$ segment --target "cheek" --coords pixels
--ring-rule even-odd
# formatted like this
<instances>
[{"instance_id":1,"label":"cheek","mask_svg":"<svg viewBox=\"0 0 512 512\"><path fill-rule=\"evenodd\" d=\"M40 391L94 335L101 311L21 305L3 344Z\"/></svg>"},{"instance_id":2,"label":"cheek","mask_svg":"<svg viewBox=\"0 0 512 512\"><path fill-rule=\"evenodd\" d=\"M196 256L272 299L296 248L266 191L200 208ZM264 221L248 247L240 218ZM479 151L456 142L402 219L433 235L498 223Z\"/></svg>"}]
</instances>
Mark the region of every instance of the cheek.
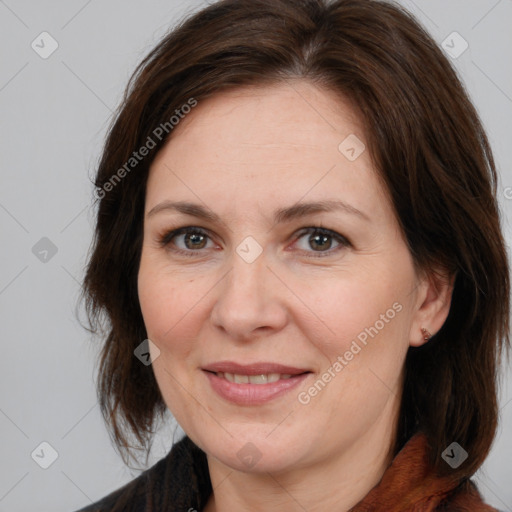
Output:
<instances>
[{"instance_id":1,"label":"cheek","mask_svg":"<svg viewBox=\"0 0 512 512\"><path fill-rule=\"evenodd\" d=\"M193 327L197 323L190 321L194 314L194 306L199 300L197 287L193 286L194 278L190 278L185 281L177 278L176 273L167 272L156 267L148 265L142 259L138 279L138 290L141 309L148 337L158 345L161 351L180 350L186 350L187 346L181 340L186 340L194 336ZM180 339L180 344L175 342Z\"/></svg>"},{"instance_id":2,"label":"cheek","mask_svg":"<svg viewBox=\"0 0 512 512\"><path fill-rule=\"evenodd\" d=\"M315 312L322 320L322 329L315 331L312 323L306 328L303 323L302 330L310 332L311 340L322 350L324 357L321 371L327 381L332 378L333 384L329 384L330 390L322 400L336 400L350 407L354 404L371 403L374 407L388 399L389 389L394 389L398 384L408 346L408 329L410 303L406 301L408 289L405 282L396 280L392 283L383 279L359 280L355 279L331 284L323 295L318 293L314 296Z\"/></svg>"},{"instance_id":3,"label":"cheek","mask_svg":"<svg viewBox=\"0 0 512 512\"><path fill-rule=\"evenodd\" d=\"M149 339L159 339L162 333L171 327L170 319L164 312L174 310L176 301L174 291L171 287L167 286L165 280L161 279L156 273L146 270L142 264L138 278L138 290L140 305Z\"/></svg>"},{"instance_id":4,"label":"cheek","mask_svg":"<svg viewBox=\"0 0 512 512\"><path fill-rule=\"evenodd\" d=\"M398 310L402 310L399 293L391 291L393 286L377 286L374 279L354 279L345 279L337 281L333 279L326 280L323 287L319 287L315 292L309 293L312 313L322 321L323 344L335 351L347 349L351 341L359 336L360 340L364 341L366 329L376 325L379 333L390 332L390 324L396 324L395 320L400 316Z\"/></svg>"},{"instance_id":5,"label":"cheek","mask_svg":"<svg viewBox=\"0 0 512 512\"><path fill-rule=\"evenodd\" d=\"M187 394L183 394L183 386L188 389L192 387L187 382L193 363L192 354L196 345L198 320L194 318L194 306L198 301L197 292L193 292L193 278L189 278L185 281L176 278L176 272L171 273L154 265L147 265L142 259L138 279L139 299L148 338L158 347L159 355L153 361L152 368L166 405L181 425L188 425L195 412Z\"/></svg>"}]
</instances>

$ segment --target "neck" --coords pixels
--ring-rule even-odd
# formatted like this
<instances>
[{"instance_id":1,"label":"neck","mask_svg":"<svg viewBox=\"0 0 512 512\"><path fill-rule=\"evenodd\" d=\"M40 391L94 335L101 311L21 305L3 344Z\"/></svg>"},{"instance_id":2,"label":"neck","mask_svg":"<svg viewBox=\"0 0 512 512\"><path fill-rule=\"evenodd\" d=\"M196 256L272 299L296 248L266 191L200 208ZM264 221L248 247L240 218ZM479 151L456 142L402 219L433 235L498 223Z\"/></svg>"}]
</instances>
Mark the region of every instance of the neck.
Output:
<instances>
[{"instance_id":1,"label":"neck","mask_svg":"<svg viewBox=\"0 0 512 512\"><path fill-rule=\"evenodd\" d=\"M296 512L318 512L327 510L348 511L363 499L373 487L377 485L391 461L390 448L394 438L394 430L384 426L390 422L374 425L349 446L344 446L316 459L313 463L287 471L258 473L250 473L233 470L218 460L208 455L208 462L213 492L203 512L226 512L234 510L242 512L271 512L275 511Z\"/></svg>"}]
</instances>

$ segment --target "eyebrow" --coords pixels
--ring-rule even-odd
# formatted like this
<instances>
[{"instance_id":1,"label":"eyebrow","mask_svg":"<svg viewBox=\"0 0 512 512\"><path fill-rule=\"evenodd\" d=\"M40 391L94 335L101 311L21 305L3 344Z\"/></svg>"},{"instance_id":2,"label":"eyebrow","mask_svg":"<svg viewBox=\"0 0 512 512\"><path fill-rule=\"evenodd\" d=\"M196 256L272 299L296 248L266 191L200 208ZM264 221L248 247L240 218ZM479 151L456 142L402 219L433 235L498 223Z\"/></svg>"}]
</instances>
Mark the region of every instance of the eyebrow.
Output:
<instances>
[{"instance_id":1,"label":"eyebrow","mask_svg":"<svg viewBox=\"0 0 512 512\"><path fill-rule=\"evenodd\" d=\"M356 216L366 221L370 221L368 215L349 204L339 200L323 200L314 202L298 203L291 206L279 209L274 212L274 223L280 223L289 222L293 220L317 213L339 211ZM199 204L182 201L175 202L169 201L164 201L154 206L147 214L148 218L162 211L174 211L213 222L221 222L220 217L215 213Z\"/></svg>"}]
</instances>

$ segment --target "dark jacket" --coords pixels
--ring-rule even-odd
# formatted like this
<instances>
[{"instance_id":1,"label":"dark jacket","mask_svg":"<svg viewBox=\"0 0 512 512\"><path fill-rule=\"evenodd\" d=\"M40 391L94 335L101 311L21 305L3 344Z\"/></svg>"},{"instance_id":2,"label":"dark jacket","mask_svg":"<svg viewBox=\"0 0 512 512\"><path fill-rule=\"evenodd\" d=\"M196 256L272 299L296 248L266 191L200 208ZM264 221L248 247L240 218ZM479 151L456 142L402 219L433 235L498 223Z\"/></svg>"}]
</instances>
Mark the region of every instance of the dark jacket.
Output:
<instances>
[{"instance_id":1,"label":"dark jacket","mask_svg":"<svg viewBox=\"0 0 512 512\"><path fill-rule=\"evenodd\" d=\"M427 466L427 442L424 434L415 434L396 456L378 484L349 512L498 512L493 508L484 504L481 497L474 484L469 480L455 482L448 478L441 478L434 476ZM97 502L76 512L201 512L212 491L206 456L189 438L185 437L173 446L168 455L129 483Z\"/></svg>"}]
</instances>

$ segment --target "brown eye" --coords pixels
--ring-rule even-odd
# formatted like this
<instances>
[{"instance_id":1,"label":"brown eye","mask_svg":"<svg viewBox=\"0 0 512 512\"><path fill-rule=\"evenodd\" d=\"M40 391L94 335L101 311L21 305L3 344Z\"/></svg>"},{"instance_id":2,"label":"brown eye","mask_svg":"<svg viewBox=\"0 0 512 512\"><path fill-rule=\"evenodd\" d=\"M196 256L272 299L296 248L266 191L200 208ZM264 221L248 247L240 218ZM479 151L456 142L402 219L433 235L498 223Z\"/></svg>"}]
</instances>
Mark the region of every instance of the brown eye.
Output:
<instances>
[{"instance_id":1,"label":"brown eye","mask_svg":"<svg viewBox=\"0 0 512 512\"><path fill-rule=\"evenodd\" d=\"M351 245L347 239L338 233L328 229L317 227L311 227L302 231L297 238L297 244L299 240L302 245L299 249L314 257L328 256L343 248ZM160 245L176 253L188 256L193 256L198 254L204 249L208 248L208 242L211 238L207 232L200 228L189 226L167 232L159 238Z\"/></svg>"},{"instance_id":2,"label":"brown eye","mask_svg":"<svg viewBox=\"0 0 512 512\"><path fill-rule=\"evenodd\" d=\"M183 238L186 247L193 250L203 248L206 244L206 236L200 233L191 232L184 235L184 240Z\"/></svg>"},{"instance_id":3,"label":"brown eye","mask_svg":"<svg viewBox=\"0 0 512 512\"><path fill-rule=\"evenodd\" d=\"M311 253L319 253L310 255L314 256L325 256L332 254L345 247L350 246L350 242L343 236L331 230L317 227L311 227L301 232L297 240L302 242L299 245L299 249ZM336 244L333 249L333 242Z\"/></svg>"},{"instance_id":4,"label":"brown eye","mask_svg":"<svg viewBox=\"0 0 512 512\"><path fill-rule=\"evenodd\" d=\"M330 249L332 243L332 239L329 235L321 234L314 234L310 236L308 242L312 248L321 250Z\"/></svg>"},{"instance_id":5,"label":"brown eye","mask_svg":"<svg viewBox=\"0 0 512 512\"><path fill-rule=\"evenodd\" d=\"M166 233L158 239L161 246L182 254L189 255L195 255L197 251L207 248L207 244L210 239L209 235L202 229L194 227L184 227ZM175 246L174 248L170 246Z\"/></svg>"}]
</instances>

